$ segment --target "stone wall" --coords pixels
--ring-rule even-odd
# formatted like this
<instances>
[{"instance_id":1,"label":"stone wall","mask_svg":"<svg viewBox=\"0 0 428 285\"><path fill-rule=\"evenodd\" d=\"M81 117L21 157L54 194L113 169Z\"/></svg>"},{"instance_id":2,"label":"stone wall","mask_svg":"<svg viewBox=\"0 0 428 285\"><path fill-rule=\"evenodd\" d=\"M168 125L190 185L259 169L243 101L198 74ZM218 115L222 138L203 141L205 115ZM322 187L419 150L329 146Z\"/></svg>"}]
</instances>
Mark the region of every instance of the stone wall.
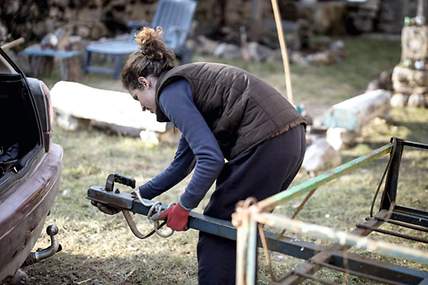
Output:
<instances>
[{"instance_id":1,"label":"stone wall","mask_svg":"<svg viewBox=\"0 0 428 285\"><path fill-rule=\"evenodd\" d=\"M414 23L409 23L402 31L402 52L400 64L395 67L392 75L392 79L394 91L394 95L391 100L391 105L399 107L407 106L412 107L428 107L428 27L422 23L417 23L416 19L412 19Z\"/></svg>"}]
</instances>

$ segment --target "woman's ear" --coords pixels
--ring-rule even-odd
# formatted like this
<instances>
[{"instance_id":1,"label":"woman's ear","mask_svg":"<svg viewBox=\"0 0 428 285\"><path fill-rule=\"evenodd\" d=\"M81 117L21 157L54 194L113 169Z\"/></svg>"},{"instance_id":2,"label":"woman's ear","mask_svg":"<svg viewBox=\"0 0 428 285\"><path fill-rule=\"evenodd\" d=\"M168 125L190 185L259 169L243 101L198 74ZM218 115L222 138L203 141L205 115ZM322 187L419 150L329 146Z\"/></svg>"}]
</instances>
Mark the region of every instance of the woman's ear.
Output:
<instances>
[{"instance_id":1,"label":"woman's ear","mask_svg":"<svg viewBox=\"0 0 428 285\"><path fill-rule=\"evenodd\" d=\"M145 77L142 76L138 77L138 79L139 85L140 83L143 87L144 88L150 87L149 86L149 82Z\"/></svg>"}]
</instances>

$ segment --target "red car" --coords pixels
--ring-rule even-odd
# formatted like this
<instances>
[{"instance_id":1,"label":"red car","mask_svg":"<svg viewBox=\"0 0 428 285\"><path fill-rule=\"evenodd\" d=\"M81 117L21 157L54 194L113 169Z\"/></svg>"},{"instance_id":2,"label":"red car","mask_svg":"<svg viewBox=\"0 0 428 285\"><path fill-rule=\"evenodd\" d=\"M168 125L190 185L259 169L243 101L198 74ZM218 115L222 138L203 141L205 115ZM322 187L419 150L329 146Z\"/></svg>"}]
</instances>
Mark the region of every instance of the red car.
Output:
<instances>
[{"instance_id":1,"label":"red car","mask_svg":"<svg viewBox=\"0 0 428 285\"><path fill-rule=\"evenodd\" d=\"M60 246L54 236L57 231L56 225L50 226L47 230L52 239L52 244L46 249L31 253L33 247L42 232L44 223L58 191L62 162L63 149L58 145L51 143L51 121L53 112L49 100L49 90L43 82L33 78L27 78L0 47L0 282L16 282L17 277L25 275L19 270L21 266L32 264L53 254L60 250Z\"/></svg>"}]
</instances>

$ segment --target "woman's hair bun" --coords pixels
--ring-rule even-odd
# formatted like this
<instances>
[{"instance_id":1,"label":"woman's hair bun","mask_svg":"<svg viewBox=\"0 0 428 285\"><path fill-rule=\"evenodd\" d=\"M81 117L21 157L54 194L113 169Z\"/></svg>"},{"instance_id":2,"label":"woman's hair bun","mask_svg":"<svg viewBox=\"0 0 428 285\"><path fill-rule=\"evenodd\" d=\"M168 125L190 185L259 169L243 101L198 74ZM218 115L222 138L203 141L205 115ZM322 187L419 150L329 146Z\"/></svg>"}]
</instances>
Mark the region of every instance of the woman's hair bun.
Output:
<instances>
[{"instance_id":1,"label":"woman's hair bun","mask_svg":"<svg viewBox=\"0 0 428 285\"><path fill-rule=\"evenodd\" d=\"M151 75L157 77L158 77L164 72L171 70L175 65L175 55L173 51L167 47L162 38L162 29L158 28L154 29L145 27L136 34L135 40L139 47L139 49L131 54L123 67L121 75L123 85L127 90L139 88L138 79L141 76L146 77Z\"/></svg>"},{"instance_id":2,"label":"woman's hair bun","mask_svg":"<svg viewBox=\"0 0 428 285\"><path fill-rule=\"evenodd\" d=\"M168 49L165 44L162 38L162 27L151 28L145 27L136 34L135 40L142 54L146 57L151 60L156 60L160 61L165 59L166 55L165 52L168 52Z\"/></svg>"}]
</instances>

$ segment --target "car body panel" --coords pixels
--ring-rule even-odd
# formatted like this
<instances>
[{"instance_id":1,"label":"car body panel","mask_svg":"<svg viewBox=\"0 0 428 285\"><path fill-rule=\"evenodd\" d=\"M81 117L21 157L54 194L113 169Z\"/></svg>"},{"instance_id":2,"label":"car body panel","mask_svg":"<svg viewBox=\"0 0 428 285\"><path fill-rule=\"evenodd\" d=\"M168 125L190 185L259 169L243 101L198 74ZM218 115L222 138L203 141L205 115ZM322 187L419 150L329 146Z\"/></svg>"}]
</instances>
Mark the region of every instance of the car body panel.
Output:
<instances>
[{"instance_id":1,"label":"car body panel","mask_svg":"<svg viewBox=\"0 0 428 285\"><path fill-rule=\"evenodd\" d=\"M28 164L29 170L21 169L26 173L7 189L0 193L0 282L5 278L14 274L21 266L31 251L41 233L47 215L53 204L58 191L60 176L62 168L62 162L63 150L59 145L51 144L49 152L45 153L42 149L42 158L37 160L38 164L34 166ZM20 175L19 171L16 175Z\"/></svg>"}]
</instances>

